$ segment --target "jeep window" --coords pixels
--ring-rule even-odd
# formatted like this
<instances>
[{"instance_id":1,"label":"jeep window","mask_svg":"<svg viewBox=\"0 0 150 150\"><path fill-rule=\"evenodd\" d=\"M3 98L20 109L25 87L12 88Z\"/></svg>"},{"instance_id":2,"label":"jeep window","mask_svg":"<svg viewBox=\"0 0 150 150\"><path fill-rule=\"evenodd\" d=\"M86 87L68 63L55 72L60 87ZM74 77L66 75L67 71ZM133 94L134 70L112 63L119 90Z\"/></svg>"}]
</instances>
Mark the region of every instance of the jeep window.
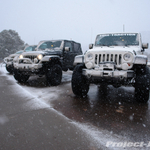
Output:
<instances>
[{"instance_id":1,"label":"jeep window","mask_svg":"<svg viewBox=\"0 0 150 150\"><path fill-rule=\"evenodd\" d=\"M133 34L128 33L130 34L104 34L98 35L96 39L95 46L132 46L139 45L139 38L138 34L134 33L136 34L133 33Z\"/></svg>"},{"instance_id":2,"label":"jeep window","mask_svg":"<svg viewBox=\"0 0 150 150\"><path fill-rule=\"evenodd\" d=\"M70 52L72 52L72 43L70 42L65 42L65 47L69 47L70 48Z\"/></svg>"},{"instance_id":3,"label":"jeep window","mask_svg":"<svg viewBox=\"0 0 150 150\"><path fill-rule=\"evenodd\" d=\"M74 44L74 52L78 52L76 53L81 52L81 50L80 46L81 48L80 44L76 43L72 43Z\"/></svg>"},{"instance_id":4,"label":"jeep window","mask_svg":"<svg viewBox=\"0 0 150 150\"><path fill-rule=\"evenodd\" d=\"M28 52L29 51L34 51L36 47L37 46L28 46L30 47L26 47L24 51Z\"/></svg>"},{"instance_id":5,"label":"jeep window","mask_svg":"<svg viewBox=\"0 0 150 150\"><path fill-rule=\"evenodd\" d=\"M57 50L58 48L60 50L62 46L60 45L62 45L62 41L50 41L42 43L39 47L39 49L43 50L48 49L53 49Z\"/></svg>"}]
</instances>

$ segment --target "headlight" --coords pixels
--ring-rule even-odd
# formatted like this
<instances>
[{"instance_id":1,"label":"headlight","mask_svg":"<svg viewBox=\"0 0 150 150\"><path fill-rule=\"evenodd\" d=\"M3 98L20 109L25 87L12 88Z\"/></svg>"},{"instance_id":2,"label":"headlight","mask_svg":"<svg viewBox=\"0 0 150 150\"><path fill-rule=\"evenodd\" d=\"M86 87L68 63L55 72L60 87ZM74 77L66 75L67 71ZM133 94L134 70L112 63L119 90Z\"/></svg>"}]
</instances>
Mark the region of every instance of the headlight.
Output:
<instances>
[{"instance_id":1,"label":"headlight","mask_svg":"<svg viewBox=\"0 0 150 150\"><path fill-rule=\"evenodd\" d=\"M125 61L127 61L131 60L132 57L130 53L126 53L126 55L125 53L123 57Z\"/></svg>"},{"instance_id":2,"label":"headlight","mask_svg":"<svg viewBox=\"0 0 150 150\"><path fill-rule=\"evenodd\" d=\"M36 57L40 60L44 57L42 56L44 55L40 54Z\"/></svg>"},{"instance_id":3,"label":"headlight","mask_svg":"<svg viewBox=\"0 0 150 150\"><path fill-rule=\"evenodd\" d=\"M88 53L87 55L87 59L91 60L92 58L93 60L93 54L92 53Z\"/></svg>"},{"instance_id":4,"label":"headlight","mask_svg":"<svg viewBox=\"0 0 150 150\"><path fill-rule=\"evenodd\" d=\"M23 57L23 55L21 55L20 54L19 59L22 59Z\"/></svg>"}]
</instances>

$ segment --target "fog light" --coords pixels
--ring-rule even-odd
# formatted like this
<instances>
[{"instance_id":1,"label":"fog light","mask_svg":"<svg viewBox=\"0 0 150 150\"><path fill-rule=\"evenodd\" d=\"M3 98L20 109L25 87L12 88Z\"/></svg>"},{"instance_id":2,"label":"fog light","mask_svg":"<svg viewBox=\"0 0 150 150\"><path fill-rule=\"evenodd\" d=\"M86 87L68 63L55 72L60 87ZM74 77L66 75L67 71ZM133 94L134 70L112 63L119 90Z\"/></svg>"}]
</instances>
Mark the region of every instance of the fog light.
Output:
<instances>
[{"instance_id":1,"label":"fog light","mask_svg":"<svg viewBox=\"0 0 150 150\"><path fill-rule=\"evenodd\" d=\"M89 69L93 68L93 63L92 62L88 62L87 64L86 62L86 67Z\"/></svg>"},{"instance_id":2,"label":"fog light","mask_svg":"<svg viewBox=\"0 0 150 150\"><path fill-rule=\"evenodd\" d=\"M123 63L122 66L123 71L124 70L128 70L129 67L127 63Z\"/></svg>"}]
</instances>

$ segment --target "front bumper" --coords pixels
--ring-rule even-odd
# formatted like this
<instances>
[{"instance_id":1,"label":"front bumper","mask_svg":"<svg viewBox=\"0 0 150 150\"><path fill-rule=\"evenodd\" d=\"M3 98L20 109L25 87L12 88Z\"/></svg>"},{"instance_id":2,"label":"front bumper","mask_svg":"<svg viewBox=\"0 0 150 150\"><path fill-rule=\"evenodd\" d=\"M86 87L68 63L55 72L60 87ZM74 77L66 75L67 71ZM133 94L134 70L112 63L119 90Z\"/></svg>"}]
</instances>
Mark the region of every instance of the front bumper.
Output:
<instances>
[{"instance_id":1,"label":"front bumper","mask_svg":"<svg viewBox=\"0 0 150 150\"><path fill-rule=\"evenodd\" d=\"M14 63L14 68L22 72L26 72L30 73L28 72L33 73L38 73L42 67L42 64L38 63L39 64L32 63L28 64L20 63Z\"/></svg>"},{"instance_id":2,"label":"front bumper","mask_svg":"<svg viewBox=\"0 0 150 150\"><path fill-rule=\"evenodd\" d=\"M111 71L107 70L109 71L105 70L93 69L88 70L90 69L83 69L82 72L83 75L88 77L89 78L93 77L94 78L117 78L122 79L133 78L134 76L134 71L132 70L126 70L128 71L120 70L115 70Z\"/></svg>"}]
</instances>

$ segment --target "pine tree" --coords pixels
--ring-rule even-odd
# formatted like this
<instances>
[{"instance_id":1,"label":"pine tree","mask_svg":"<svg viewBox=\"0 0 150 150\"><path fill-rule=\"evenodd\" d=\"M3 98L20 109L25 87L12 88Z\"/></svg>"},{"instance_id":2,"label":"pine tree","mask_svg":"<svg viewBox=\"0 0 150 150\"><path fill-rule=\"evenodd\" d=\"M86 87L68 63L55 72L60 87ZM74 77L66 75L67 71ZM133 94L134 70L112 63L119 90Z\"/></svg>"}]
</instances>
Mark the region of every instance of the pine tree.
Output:
<instances>
[{"instance_id":1,"label":"pine tree","mask_svg":"<svg viewBox=\"0 0 150 150\"><path fill-rule=\"evenodd\" d=\"M2 30L4 31L0 32L0 58L3 58L9 55L10 54L14 53L19 50L22 50L24 47L24 41L22 41L20 37L16 31L12 30Z\"/></svg>"}]
</instances>

